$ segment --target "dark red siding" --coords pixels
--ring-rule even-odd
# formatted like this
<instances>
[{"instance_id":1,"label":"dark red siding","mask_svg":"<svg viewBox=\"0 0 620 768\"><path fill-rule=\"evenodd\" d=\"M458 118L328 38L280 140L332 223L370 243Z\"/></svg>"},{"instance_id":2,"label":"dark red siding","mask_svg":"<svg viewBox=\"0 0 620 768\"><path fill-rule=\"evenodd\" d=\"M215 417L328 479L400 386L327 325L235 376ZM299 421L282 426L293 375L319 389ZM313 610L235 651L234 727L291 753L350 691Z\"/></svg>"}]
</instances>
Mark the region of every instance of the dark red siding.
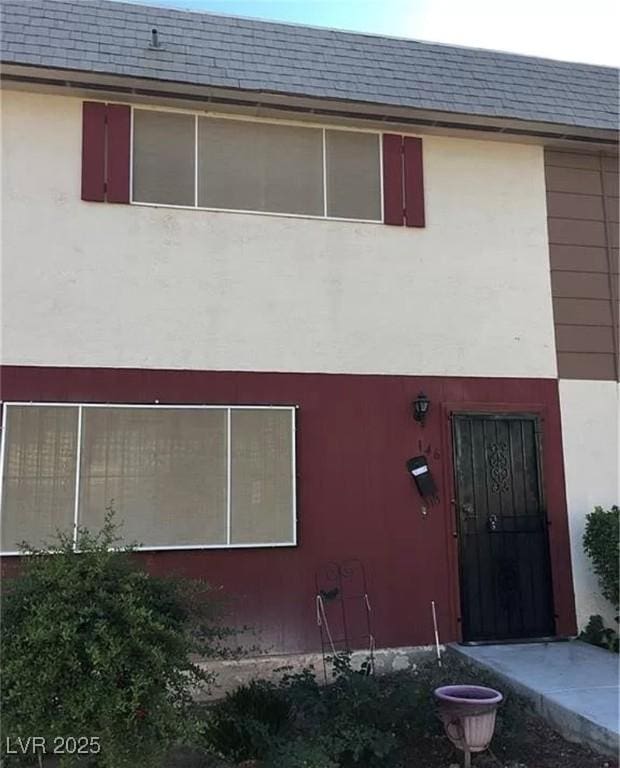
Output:
<instances>
[{"instance_id":1,"label":"dark red siding","mask_svg":"<svg viewBox=\"0 0 620 768\"><path fill-rule=\"evenodd\" d=\"M402 136L393 134L383 134L383 177L384 199L384 224L403 226L404 220L403 183Z\"/></svg>"},{"instance_id":2,"label":"dark red siding","mask_svg":"<svg viewBox=\"0 0 620 768\"><path fill-rule=\"evenodd\" d=\"M106 126L106 104L88 101L83 103L82 152L82 175L81 196L83 200L102 202L105 196L105 148Z\"/></svg>"},{"instance_id":3,"label":"dark red siding","mask_svg":"<svg viewBox=\"0 0 620 768\"><path fill-rule=\"evenodd\" d=\"M453 536L454 523L451 431L449 417L452 410L507 410L535 412L542 416L544 469L549 519L557 633L574 634L575 624L564 484L557 380L511 379L140 370L35 368L8 366L2 372L2 397L7 400L161 403L262 404L298 404L298 488L299 546L290 548L161 552L142 555L149 568L157 572L175 571L208 579L233 598L234 620L256 629L250 640L273 652L296 652L319 648L315 609L314 572L329 559L359 558L366 568L377 644L383 647L426 644L434 641L430 603L436 602L441 641L459 639L457 541ZM440 503L422 514L421 502L404 466L408 458L429 449L430 465L440 488ZM432 400L425 428L412 419L410 403L422 388Z\"/></svg>"},{"instance_id":4,"label":"dark red siding","mask_svg":"<svg viewBox=\"0 0 620 768\"><path fill-rule=\"evenodd\" d=\"M129 184L130 172L130 141L131 111L129 106L118 104L108 104L107 109L107 201L113 203L129 203L130 197Z\"/></svg>"},{"instance_id":5,"label":"dark red siding","mask_svg":"<svg viewBox=\"0 0 620 768\"><path fill-rule=\"evenodd\" d=\"M405 219L407 227L425 227L424 195L422 139L412 137L405 137L403 145L404 153L404 178L405 200Z\"/></svg>"}]
</instances>

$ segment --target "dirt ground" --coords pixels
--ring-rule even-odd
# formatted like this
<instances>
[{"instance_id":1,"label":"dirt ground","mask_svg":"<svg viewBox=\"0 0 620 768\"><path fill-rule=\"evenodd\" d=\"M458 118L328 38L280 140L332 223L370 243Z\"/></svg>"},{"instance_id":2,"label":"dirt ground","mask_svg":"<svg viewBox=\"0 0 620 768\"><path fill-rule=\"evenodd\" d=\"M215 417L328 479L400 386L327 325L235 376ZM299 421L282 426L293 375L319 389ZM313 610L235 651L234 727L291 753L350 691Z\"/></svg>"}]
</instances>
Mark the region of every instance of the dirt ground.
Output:
<instances>
[{"instance_id":1,"label":"dirt ground","mask_svg":"<svg viewBox=\"0 0 620 768\"><path fill-rule=\"evenodd\" d=\"M496 734L489 750L473 757L472 764L473 768L618 768L617 762L596 753L585 747L566 741L537 716L524 711L522 722L515 733ZM443 736L431 736L426 740L411 746L411 761L408 768L449 768L463 765L462 757Z\"/></svg>"},{"instance_id":2,"label":"dirt ground","mask_svg":"<svg viewBox=\"0 0 620 768\"><path fill-rule=\"evenodd\" d=\"M432 690L438 685L448 682L471 682L472 675L477 683L498 688L504 692L505 700L499 708L495 734L489 750L472 757L472 768L620 768L617 761L599 754L584 746L567 741L557 733L540 717L532 711L527 702L510 692L490 674L477 670L453 656L447 656L441 671L429 664L414 673L418 684L428 691L429 705L432 700ZM406 768L461 768L463 761L462 753L455 749L443 732L443 728L431 713L424 732L418 732L408 746ZM229 764L207 755L183 750L166 760L166 768L232 768ZM259 764L248 765L243 768L260 768ZM398 673L405 677L410 673Z\"/></svg>"},{"instance_id":3,"label":"dirt ground","mask_svg":"<svg viewBox=\"0 0 620 768\"><path fill-rule=\"evenodd\" d=\"M526 702L508 691L491 675L474 669L453 658L446 658L443 669L438 670L432 665L426 665L413 674L415 681L428 696L429 705L428 716L407 745L407 758L403 768L462 768L464 756L451 745L432 709L432 691L436 686L450 682L472 682L472 677L478 683L498 688L504 692L505 698L498 711L496 730L490 749L473 757L472 768L620 768L618 761L602 756L583 746L566 741L533 712ZM202 752L187 748L174 750L165 761L164 768L234 768L231 764ZM398 685L411 678L411 673L404 672L385 680L387 685ZM260 768L260 763L246 763L242 768ZM45 768L57 768L51 761L44 761Z\"/></svg>"},{"instance_id":4,"label":"dirt ground","mask_svg":"<svg viewBox=\"0 0 620 768\"><path fill-rule=\"evenodd\" d=\"M516 733L497 733L488 751L473 757L472 768L618 768L618 762L600 755L580 745L567 742L536 715L524 712ZM461 768L463 761L462 756L443 735L429 734L426 738L418 740L410 746L407 768ZM165 768L232 768L229 764L207 755L185 751L172 755ZM243 768L250 768L249 763Z\"/></svg>"}]
</instances>

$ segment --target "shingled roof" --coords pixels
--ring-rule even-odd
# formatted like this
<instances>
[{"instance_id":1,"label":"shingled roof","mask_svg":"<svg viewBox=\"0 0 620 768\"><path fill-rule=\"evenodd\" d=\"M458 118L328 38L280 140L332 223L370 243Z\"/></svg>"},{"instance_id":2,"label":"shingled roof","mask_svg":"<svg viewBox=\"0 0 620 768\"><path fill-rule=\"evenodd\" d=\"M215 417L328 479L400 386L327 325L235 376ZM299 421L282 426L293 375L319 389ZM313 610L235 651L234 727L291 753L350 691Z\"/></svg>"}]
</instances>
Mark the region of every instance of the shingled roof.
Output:
<instances>
[{"instance_id":1,"label":"shingled roof","mask_svg":"<svg viewBox=\"0 0 620 768\"><path fill-rule=\"evenodd\" d=\"M154 79L163 81L360 102L480 116L518 119L594 129L618 129L618 69L394 38L162 8L108 0L2 0L0 56L7 63ZM151 28L157 28L161 48L150 48Z\"/></svg>"}]
</instances>

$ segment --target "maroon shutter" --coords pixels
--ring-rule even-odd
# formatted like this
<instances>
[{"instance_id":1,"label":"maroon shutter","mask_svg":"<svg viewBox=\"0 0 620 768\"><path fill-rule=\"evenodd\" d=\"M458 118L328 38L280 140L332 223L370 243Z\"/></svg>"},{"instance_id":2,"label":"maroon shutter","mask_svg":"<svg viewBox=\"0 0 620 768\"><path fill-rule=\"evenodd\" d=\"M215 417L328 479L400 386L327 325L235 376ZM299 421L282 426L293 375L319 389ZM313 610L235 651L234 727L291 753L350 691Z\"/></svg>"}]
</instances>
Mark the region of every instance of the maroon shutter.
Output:
<instances>
[{"instance_id":1,"label":"maroon shutter","mask_svg":"<svg viewBox=\"0 0 620 768\"><path fill-rule=\"evenodd\" d=\"M129 181L130 177L130 133L131 115L129 106L118 104L107 104L107 201L113 203L129 203L130 199Z\"/></svg>"},{"instance_id":2,"label":"maroon shutter","mask_svg":"<svg viewBox=\"0 0 620 768\"><path fill-rule=\"evenodd\" d=\"M403 226L404 216L403 191L402 137L394 134L384 134L382 150L383 156L383 182L384 204L384 224Z\"/></svg>"},{"instance_id":3,"label":"maroon shutter","mask_svg":"<svg viewBox=\"0 0 620 768\"><path fill-rule=\"evenodd\" d=\"M105 195L105 135L106 105L99 102L83 102L82 148L82 177L81 196L83 200L103 202Z\"/></svg>"},{"instance_id":4,"label":"maroon shutter","mask_svg":"<svg viewBox=\"0 0 620 768\"><path fill-rule=\"evenodd\" d=\"M407 227L425 227L425 221L423 173L422 142L420 138L404 137L404 177L405 199L405 219Z\"/></svg>"}]
</instances>

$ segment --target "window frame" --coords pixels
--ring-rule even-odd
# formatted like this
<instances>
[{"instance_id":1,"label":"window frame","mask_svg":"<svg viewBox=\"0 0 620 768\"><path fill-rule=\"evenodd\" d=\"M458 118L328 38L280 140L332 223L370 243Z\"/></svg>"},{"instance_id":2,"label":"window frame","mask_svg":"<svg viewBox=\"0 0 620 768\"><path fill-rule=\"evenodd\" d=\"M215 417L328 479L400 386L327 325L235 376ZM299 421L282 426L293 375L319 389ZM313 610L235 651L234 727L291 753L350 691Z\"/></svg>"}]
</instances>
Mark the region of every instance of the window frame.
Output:
<instances>
[{"instance_id":1,"label":"window frame","mask_svg":"<svg viewBox=\"0 0 620 768\"><path fill-rule=\"evenodd\" d=\"M191 210L305 219L310 220L373 224L384 224L383 152L382 148L384 131L363 128L290 120L281 120L217 112L192 110L161 106L146 105L130 105L129 204L139 206ZM199 206L198 201L199 173L198 152L199 138L199 121L200 117L306 128L321 129L323 196L323 214L307 214ZM185 205L166 203L147 202L134 199L133 178L134 132L134 113L136 109L192 115L194 119L194 205ZM377 136L378 166L380 198L380 218L374 219L328 216L326 130L372 134Z\"/></svg>"},{"instance_id":2,"label":"window frame","mask_svg":"<svg viewBox=\"0 0 620 768\"><path fill-rule=\"evenodd\" d=\"M30 407L66 407L78 409L77 443L75 483L75 493L73 515L73 536L74 550L79 551L77 547L77 535L79 524L79 495L81 468L82 436L83 408L115 408L185 410L222 410L227 412L226 426L227 442L227 503L226 518L227 544L200 544L137 546L134 551L170 551L224 549L246 549L292 547L298 547L297 451L297 415L298 405L278 404L273 405L225 404L216 405L204 404L112 403L21 401L3 401L2 406L2 432L0 440L0 526L2 522L2 507L4 491L5 460L8 410L11 406ZM232 497L231 467L232 463L231 438L232 410L268 410L289 411L291 419L291 504L292 540L284 542L271 542L231 543ZM0 550L0 556L17 556L25 554L17 550Z\"/></svg>"}]
</instances>

